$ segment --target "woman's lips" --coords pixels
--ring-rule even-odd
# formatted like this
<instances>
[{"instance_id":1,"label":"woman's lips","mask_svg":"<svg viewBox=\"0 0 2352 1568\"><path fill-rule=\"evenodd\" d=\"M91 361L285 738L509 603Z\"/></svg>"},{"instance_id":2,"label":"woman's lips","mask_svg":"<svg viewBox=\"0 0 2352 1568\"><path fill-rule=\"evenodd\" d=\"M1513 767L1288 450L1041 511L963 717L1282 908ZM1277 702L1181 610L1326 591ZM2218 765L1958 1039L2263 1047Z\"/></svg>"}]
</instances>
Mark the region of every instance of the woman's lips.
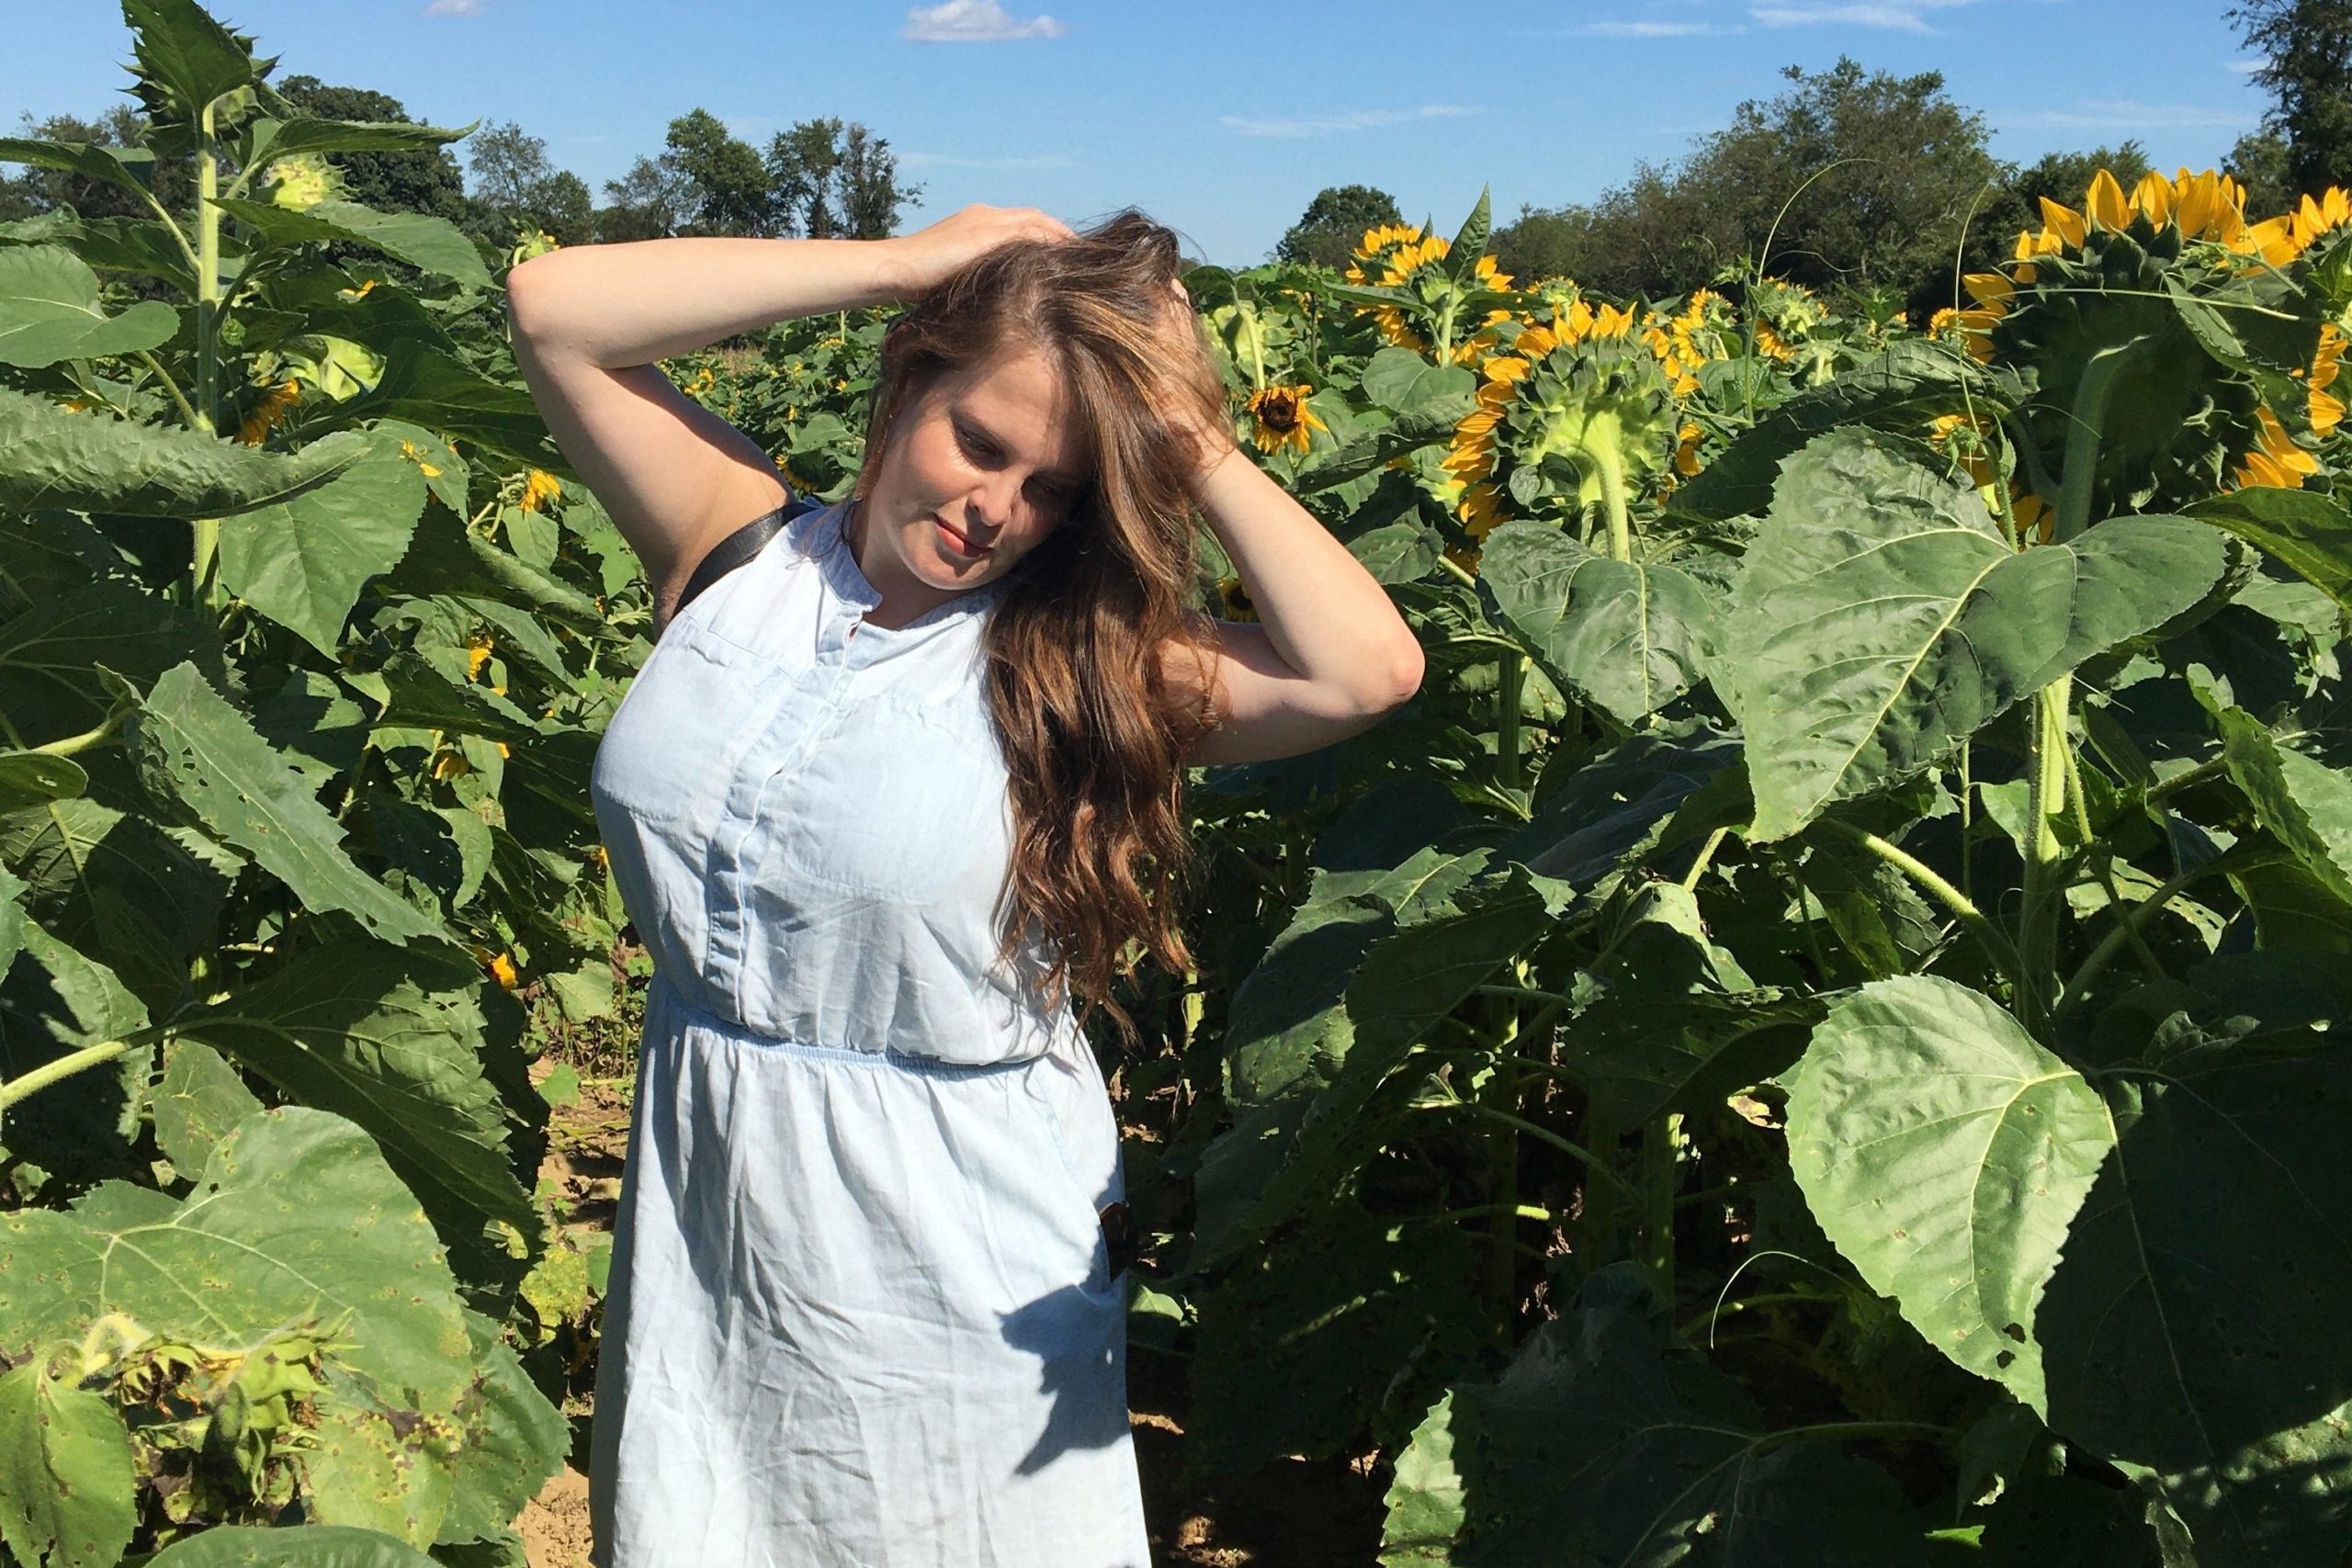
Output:
<instances>
[{"instance_id":1,"label":"woman's lips","mask_svg":"<svg viewBox=\"0 0 2352 1568\"><path fill-rule=\"evenodd\" d=\"M987 553L986 547L974 549L964 537L943 520L934 517L934 525L952 549L968 558L978 558Z\"/></svg>"}]
</instances>

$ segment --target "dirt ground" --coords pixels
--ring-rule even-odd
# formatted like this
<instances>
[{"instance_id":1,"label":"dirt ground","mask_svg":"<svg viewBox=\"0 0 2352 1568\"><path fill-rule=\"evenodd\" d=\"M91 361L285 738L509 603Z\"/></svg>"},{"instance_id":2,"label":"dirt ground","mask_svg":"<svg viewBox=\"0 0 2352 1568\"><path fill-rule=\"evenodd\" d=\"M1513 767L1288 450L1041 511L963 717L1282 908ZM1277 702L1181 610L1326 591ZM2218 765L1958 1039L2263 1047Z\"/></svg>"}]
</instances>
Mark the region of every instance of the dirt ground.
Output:
<instances>
[{"instance_id":1,"label":"dirt ground","mask_svg":"<svg viewBox=\"0 0 2352 1568\"><path fill-rule=\"evenodd\" d=\"M1323 1461L1288 1461L1251 1472L1215 1478L1179 1494L1185 1387L1182 1361L1137 1345L1129 1354L1130 1414L1155 1568L1365 1568L1375 1562L1382 1516L1382 1484L1370 1456ZM576 1101L555 1111L543 1179L569 1209L569 1224L587 1231L609 1231L627 1143L628 1084L620 1077L588 1077ZM566 1464L526 1509L518 1522L531 1568L586 1568L591 1541L587 1478ZM583 1414L590 1404L583 1394L566 1405L567 1414ZM540 1079L556 1066L551 1056L534 1066Z\"/></svg>"}]
</instances>

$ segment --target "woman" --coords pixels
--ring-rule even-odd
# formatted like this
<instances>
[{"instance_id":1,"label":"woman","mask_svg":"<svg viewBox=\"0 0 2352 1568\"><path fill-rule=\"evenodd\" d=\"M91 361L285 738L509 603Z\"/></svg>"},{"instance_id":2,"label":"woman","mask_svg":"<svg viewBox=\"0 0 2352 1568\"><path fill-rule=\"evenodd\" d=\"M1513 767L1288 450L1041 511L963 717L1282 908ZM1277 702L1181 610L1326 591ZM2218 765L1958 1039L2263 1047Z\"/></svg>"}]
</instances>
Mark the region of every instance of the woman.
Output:
<instances>
[{"instance_id":1,"label":"woman","mask_svg":"<svg viewBox=\"0 0 2352 1568\"><path fill-rule=\"evenodd\" d=\"M1144 1568L1148 1556L1125 1405L1125 1275L1114 1271L1103 1216L1124 1211L1115 1122L1071 994L1134 1032L1109 990L1130 939L1172 968L1187 964L1170 894L1184 865L1183 768L1296 754L1362 730L1416 690L1421 657L1384 592L1330 535L1235 447L1217 372L1180 284L1173 234L1130 210L1080 236L1039 210L972 206L913 234L879 241L683 238L556 250L514 269L508 288L516 354L551 433L644 561L660 637L600 745L592 793L624 903L655 958L605 1321L592 1474L599 1567ZM900 300L886 337L862 466L848 497L784 519L791 497L757 445L675 390L652 363L786 318ZM1186 608L1195 511L1216 529L1263 620L1222 624Z\"/></svg>"}]
</instances>

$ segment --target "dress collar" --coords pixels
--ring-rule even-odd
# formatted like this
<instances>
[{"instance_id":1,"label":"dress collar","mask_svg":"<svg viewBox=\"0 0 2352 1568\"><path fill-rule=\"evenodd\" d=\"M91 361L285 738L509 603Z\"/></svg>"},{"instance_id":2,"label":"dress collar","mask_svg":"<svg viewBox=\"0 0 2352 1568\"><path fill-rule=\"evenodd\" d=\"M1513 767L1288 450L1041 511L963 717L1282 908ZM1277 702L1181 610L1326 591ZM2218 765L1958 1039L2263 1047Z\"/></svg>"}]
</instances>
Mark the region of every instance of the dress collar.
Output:
<instances>
[{"instance_id":1,"label":"dress collar","mask_svg":"<svg viewBox=\"0 0 2352 1568\"><path fill-rule=\"evenodd\" d=\"M806 515L803 547L816 559L846 614L860 620L863 635L896 637L927 626L979 614L1000 599L1010 580L1001 578L962 592L899 627L888 627L863 623L863 615L881 604L882 596L858 565L845 536L845 522L854 498L846 497Z\"/></svg>"}]
</instances>

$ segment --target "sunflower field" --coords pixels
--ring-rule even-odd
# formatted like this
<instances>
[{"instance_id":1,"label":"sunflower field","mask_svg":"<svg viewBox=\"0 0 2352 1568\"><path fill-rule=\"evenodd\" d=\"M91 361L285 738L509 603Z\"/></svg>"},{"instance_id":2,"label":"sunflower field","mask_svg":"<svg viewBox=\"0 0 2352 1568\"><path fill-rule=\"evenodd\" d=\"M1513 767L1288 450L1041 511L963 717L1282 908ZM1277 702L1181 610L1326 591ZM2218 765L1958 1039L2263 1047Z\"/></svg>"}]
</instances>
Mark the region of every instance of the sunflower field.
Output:
<instances>
[{"instance_id":1,"label":"sunflower field","mask_svg":"<svg viewBox=\"0 0 2352 1568\"><path fill-rule=\"evenodd\" d=\"M1184 279L1227 378L1236 436L1388 587L1427 653L1420 694L1379 727L1308 756L1193 773L1195 972L1125 982L1152 1048L1113 1065L1141 1246L1131 1343L1185 1370L1187 1478L1346 1459L1382 1489L1381 1564L2341 1568L2352 1551L2352 1055L2351 472L2338 367L2352 320L2352 206L2340 189L2259 215L2227 177L2187 170L2125 187L2103 173L1928 322L1844 306L1760 275L1679 299L1616 300L1497 268L1485 196L1454 232L1373 228L1348 269L1197 267ZM628 998L627 934L588 808L588 763L650 632L637 562L541 425L507 344L501 276L547 239L488 258L447 222L347 200L334 154L443 146L466 130L313 118L267 85L268 62L190 0L127 0L146 147L0 141L0 155L143 196L150 216L0 224L0 1558L32 1568L279 1563L522 1565L516 1516L578 1442L603 1258L534 1196L550 1106L530 1074L536 1019L611 1020ZM681 388L763 443L795 491L837 500L854 476L886 310L779 323L753 345L667 362ZM1204 529L1199 602L1235 620L1254 611ZM194 211L153 202L153 160L200 154Z\"/></svg>"}]
</instances>

